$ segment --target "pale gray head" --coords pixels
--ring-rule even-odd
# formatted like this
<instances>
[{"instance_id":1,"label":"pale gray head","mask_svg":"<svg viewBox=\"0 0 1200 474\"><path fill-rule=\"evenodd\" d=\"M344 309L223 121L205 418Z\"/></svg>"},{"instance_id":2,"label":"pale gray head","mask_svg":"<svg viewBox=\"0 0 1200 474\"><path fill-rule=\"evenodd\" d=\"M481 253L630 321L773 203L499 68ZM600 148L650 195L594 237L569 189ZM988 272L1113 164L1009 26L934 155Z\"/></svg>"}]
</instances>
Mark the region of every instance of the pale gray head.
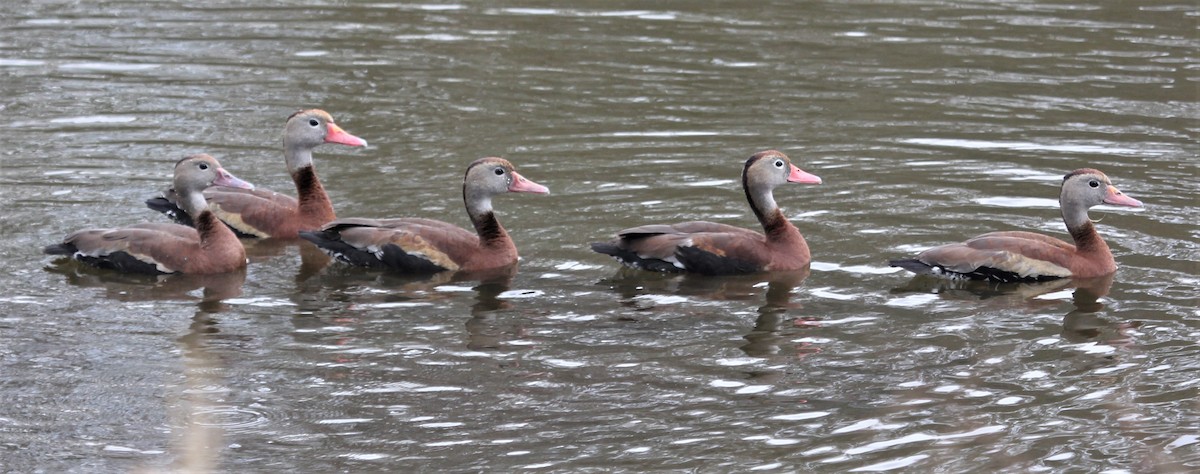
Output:
<instances>
[{"instance_id":1,"label":"pale gray head","mask_svg":"<svg viewBox=\"0 0 1200 474\"><path fill-rule=\"evenodd\" d=\"M335 122L330 114L320 109L310 109L297 112L288 118L284 132L284 147L294 147L311 149L325 143L334 143L352 146L366 146L367 142L342 130Z\"/></svg>"},{"instance_id":2,"label":"pale gray head","mask_svg":"<svg viewBox=\"0 0 1200 474\"><path fill-rule=\"evenodd\" d=\"M335 123L330 114L320 109L310 109L297 112L288 118L284 129L283 142L287 164L290 172L294 173L301 168L312 165L312 150L323 143L332 143L350 146L368 146L366 141L345 131Z\"/></svg>"},{"instance_id":3,"label":"pale gray head","mask_svg":"<svg viewBox=\"0 0 1200 474\"><path fill-rule=\"evenodd\" d=\"M820 178L805 172L794 166L788 156L781 152L774 150L767 150L755 154L748 159L744 167L743 176L744 181L759 186L768 186L772 188L790 182L813 184L822 183Z\"/></svg>"},{"instance_id":4,"label":"pale gray head","mask_svg":"<svg viewBox=\"0 0 1200 474\"><path fill-rule=\"evenodd\" d=\"M822 182L820 178L816 176L803 171L791 163L790 159L784 153L774 150L767 150L756 153L746 161L743 171L742 179L744 189L756 212L769 212L777 207L772 194L773 189L788 182L810 184L818 184Z\"/></svg>"},{"instance_id":5,"label":"pale gray head","mask_svg":"<svg viewBox=\"0 0 1200 474\"><path fill-rule=\"evenodd\" d=\"M477 160L470 165L465 173L463 187L464 199L471 215L476 216L491 211L491 198L497 195L510 192L523 192L545 194L549 192L547 188L525 178L515 171L514 166L506 160L498 157L488 157Z\"/></svg>"},{"instance_id":6,"label":"pale gray head","mask_svg":"<svg viewBox=\"0 0 1200 474\"><path fill-rule=\"evenodd\" d=\"M1060 205L1064 217L1069 227L1081 224L1087 220L1087 208L1102 204L1135 207L1143 206L1141 202L1125 195L1113 185L1108 177L1100 171L1095 169L1085 168L1073 171L1064 177L1060 197Z\"/></svg>"},{"instance_id":7,"label":"pale gray head","mask_svg":"<svg viewBox=\"0 0 1200 474\"><path fill-rule=\"evenodd\" d=\"M190 213L198 212L207 206L202 193L208 187L215 185L246 189L253 189L252 185L227 172L214 157L206 154L189 155L177 162L175 166L173 182L174 188L184 201L186 211Z\"/></svg>"}]
</instances>

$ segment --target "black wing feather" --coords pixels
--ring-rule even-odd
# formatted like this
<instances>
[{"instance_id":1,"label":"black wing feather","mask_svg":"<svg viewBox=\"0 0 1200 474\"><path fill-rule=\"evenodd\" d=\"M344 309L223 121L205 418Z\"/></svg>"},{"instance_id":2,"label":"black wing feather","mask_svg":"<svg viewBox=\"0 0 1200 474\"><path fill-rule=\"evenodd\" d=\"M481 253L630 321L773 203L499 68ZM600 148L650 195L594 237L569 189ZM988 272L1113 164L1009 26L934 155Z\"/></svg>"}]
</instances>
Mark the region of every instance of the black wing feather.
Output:
<instances>
[{"instance_id":1,"label":"black wing feather","mask_svg":"<svg viewBox=\"0 0 1200 474\"><path fill-rule=\"evenodd\" d=\"M675 253L676 257L685 267L688 271L708 275L732 275L747 274L762 271L758 264L749 261L716 255L710 252L691 246L681 246L676 249Z\"/></svg>"},{"instance_id":2,"label":"black wing feather","mask_svg":"<svg viewBox=\"0 0 1200 474\"><path fill-rule=\"evenodd\" d=\"M614 243L606 242L595 242L590 244L593 251L603 254L609 255L615 258L625 265L635 268L666 273L678 273L684 271L672 263L659 259L648 259L640 257L636 252L626 249Z\"/></svg>"}]
</instances>

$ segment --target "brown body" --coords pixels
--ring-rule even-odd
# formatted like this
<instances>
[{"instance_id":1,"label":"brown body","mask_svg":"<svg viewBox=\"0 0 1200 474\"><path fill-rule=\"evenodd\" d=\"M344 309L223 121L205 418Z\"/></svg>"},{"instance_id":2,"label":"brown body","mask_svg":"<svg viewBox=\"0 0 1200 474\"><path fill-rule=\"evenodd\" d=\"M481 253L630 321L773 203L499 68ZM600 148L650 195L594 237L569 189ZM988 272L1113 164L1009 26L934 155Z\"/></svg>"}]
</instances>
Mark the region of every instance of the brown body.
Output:
<instances>
[{"instance_id":1,"label":"brown body","mask_svg":"<svg viewBox=\"0 0 1200 474\"><path fill-rule=\"evenodd\" d=\"M206 207L201 191L214 184L225 186L250 186L223 170L215 159L207 155L192 155L176 163L175 188L180 190L181 204L195 215L196 228L176 224L156 223L137 224L128 227L111 229L86 229L69 234L62 243L46 247L44 251L49 254L67 255L95 266L137 273L171 273L206 274L230 272L246 266L245 250L234 233L219 221Z\"/></svg>"},{"instance_id":2,"label":"brown body","mask_svg":"<svg viewBox=\"0 0 1200 474\"><path fill-rule=\"evenodd\" d=\"M284 130L284 154L288 169L296 188L298 198L263 189L241 189L216 185L204 191L210 209L220 220L241 235L251 237L297 238L300 230L317 229L336 218L334 208L319 179L312 161L312 150L323 143L336 143L351 146L366 146L366 141L347 133L335 124L331 116L323 111L315 109L298 112L289 117ZM192 225L192 218L175 204L179 198L173 190L168 190L163 197L147 200L147 206L165 213L183 224Z\"/></svg>"},{"instance_id":3,"label":"brown body","mask_svg":"<svg viewBox=\"0 0 1200 474\"><path fill-rule=\"evenodd\" d=\"M508 192L546 193L546 188L527 180L515 171L511 163L499 158L483 158L471 164L464 178L464 200L475 231L469 231L445 222L421 218L376 219L358 218L339 219L327 224L318 232L301 232L299 236L312 242L334 257L355 265L390 269L406 273L435 273L445 271L475 272L516 264L518 257L517 250L509 235L496 218L491 207L491 197Z\"/></svg>"},{"instance_id":4,"label":"brown body","mask_svg":"<svg viewBox=\"0 0 1200 474\"><path fill-rule=\"evenodd\" d=\"M751 273L765 271L792 271L809 268L811 258L809 247L797 228L788 221L773 199L772 191L776 186L789 182L819 184L821 179L797 169L783 153L772 150L756 153L746 161L742 181L747 200L763 228L763 233L728 225L704 221L694 221L675 224L655 224L626 229L618 232L616 241L592 244L592 250L612 256L630 267L663 272L689 272L718 275Z\"/></svg>"},{"instance_id":5,"label":"brown body","mask_svg":"<svg viewBox=\"0 0 1200 474\"><path fill-rule=\"evenodd\" d=\"M247 190L224 187L215 187L205 191L204 195L210 204L210 208L219 219L240 234L260 238L298 238L298 231L317 229L336 218L332 203L320 182L313 167L309 166L301 169L293 175L299 199L273 191L262 189Z\"/></svg>"},{"instance_id":6,"label":"brown body","mask_svg":"<svg viewBox=\"0 0 1200 474\"><path fill-rule=\"evenodd\" d=\"M1092 278L1115 273L1117 265L1106 242L1101 238L1087 214L1087 208L1104 203L1134 207L1142 204L1124 195L1112 185L1108 177L1095 169L1079 169L1065 176L1060 197L1060 205L1065 222L1074 244L1050 236L1022 231L1008 231L987 233L961 243L942 245L922 252L915 259L891 261L891 265L905 268L918 273L938 273L1005 282L1012 281L1036 281L1060 278Z\"/></svg>"}]
</instances>

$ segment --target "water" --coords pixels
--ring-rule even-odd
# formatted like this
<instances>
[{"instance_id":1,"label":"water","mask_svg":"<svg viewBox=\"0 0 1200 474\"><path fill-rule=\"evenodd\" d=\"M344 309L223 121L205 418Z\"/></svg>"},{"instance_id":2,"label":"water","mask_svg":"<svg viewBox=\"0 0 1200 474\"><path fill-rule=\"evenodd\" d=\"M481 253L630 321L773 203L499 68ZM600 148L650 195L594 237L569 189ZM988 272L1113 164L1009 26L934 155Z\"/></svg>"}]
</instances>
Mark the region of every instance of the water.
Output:
<instances>
[{"instance_id":1,"label":"water","mask_svg":"<svg viewBox=\"0 0 1200 474\"><path fill-rule=\"evenodd\" d=\"M523 470L874 471L1179 471L1200 469L1198 261L1197 8L1189 2L1060 2L612 3L553 4L312 2L256 7L243 2L34 2L0 5L0 68L6 124L0 127L0 253L6 258L0 292L0 466L15 472L118 471L188 468L227 471ZM291 192L278 147L283 119L300 107L324 107L371 148L324 147L316 152L319 171L341 216L427 216L466 225L459 189L463 169L476 157L502 154L552 195L499 197L496 208L524 256L518 273L482 281L408 278L332 265L307 246L274 242L248 243L252 262L244 274L212 278L137 278L92 270L41 256L40 247L77 228L163 220L140 204L169 182L170 163L187 153L210 152L241 177L269 189ZM781 188L776 197L813 247L812 274L729 278L669 277L622 270L585 246L633 224L701 218L753 226L736 181L744 158L767 147L781 149L825 184ZM1101 168L1145 210L1098 208L1091 213L1122 266L1111 282L994 287L915 279L886 267L885 260L993 230L1028 229L1065 237L1054 203L1061 175L1082 166Z\"/></svg>"}]
</instances>

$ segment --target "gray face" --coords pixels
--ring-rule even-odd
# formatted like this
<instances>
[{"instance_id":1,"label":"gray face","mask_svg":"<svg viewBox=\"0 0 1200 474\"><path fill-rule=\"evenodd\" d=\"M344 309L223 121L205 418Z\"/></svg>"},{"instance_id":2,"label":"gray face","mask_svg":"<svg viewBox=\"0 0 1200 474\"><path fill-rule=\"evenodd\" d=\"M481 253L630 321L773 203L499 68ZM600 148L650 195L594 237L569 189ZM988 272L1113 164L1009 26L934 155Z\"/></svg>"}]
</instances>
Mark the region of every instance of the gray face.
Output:
<instances>
[{"instance_id":1,"label":"gray face","mask_svg":"<svg viewBox=\"0 0 1200 474\"><path fill-rule=\"evenodd\" d=\"M488 160L473 167L465 178L465 185L474 194L491 196L508 192L513 179L513 169L511 165L501 160Z\"/></svg>"},{"instance_id":2,"label":"gray face","mask_svg":"<svg viewBox=\"0 0 1200 474\"><path fill-rule=\"evenodd\" d=\"M289 119L286 125L284 140L289 146L304 148L315 148L323 143L328 133L328 126L329 118L313 112L305 112L297 115Z\"/></svg>"},{"instance_id":3,"label":"gray face","mask_svg":"<svg viewBox=\"0 0 1200 474\"><path fill-rule=\"evenodd\" d=\"M1078 203L1090 207L1103 203L1111 183L1108 177L1102 174L1086 173L1070 177L1063 183L1062 196L1063 200Z\"/></svg>"},{"instance_id":4,"label":"gray face","mask_svg":"<svg viewBox=\"0 0 1200 474\"><path fill-rule=\"evenodd\" d=\"M208 156L190 157L182 161L176 166L174 177L174 188L182 193L189 192L199 192L213 184L219 175L220 165L216 160Z\"/></svg>"},{"instance_id":5,"label":"gray face","mask_svg":"<svg viewBox=\"0 0 1200 474\"><path fill-rule=\"evenodd\" d=\"M747 171L748 183L755 187L761 188L772 189L778 186L786 183L790 174L791 164L789 159L785 156L776 154L764 157L755 162Z\"/></svg>"}]
</instances>

